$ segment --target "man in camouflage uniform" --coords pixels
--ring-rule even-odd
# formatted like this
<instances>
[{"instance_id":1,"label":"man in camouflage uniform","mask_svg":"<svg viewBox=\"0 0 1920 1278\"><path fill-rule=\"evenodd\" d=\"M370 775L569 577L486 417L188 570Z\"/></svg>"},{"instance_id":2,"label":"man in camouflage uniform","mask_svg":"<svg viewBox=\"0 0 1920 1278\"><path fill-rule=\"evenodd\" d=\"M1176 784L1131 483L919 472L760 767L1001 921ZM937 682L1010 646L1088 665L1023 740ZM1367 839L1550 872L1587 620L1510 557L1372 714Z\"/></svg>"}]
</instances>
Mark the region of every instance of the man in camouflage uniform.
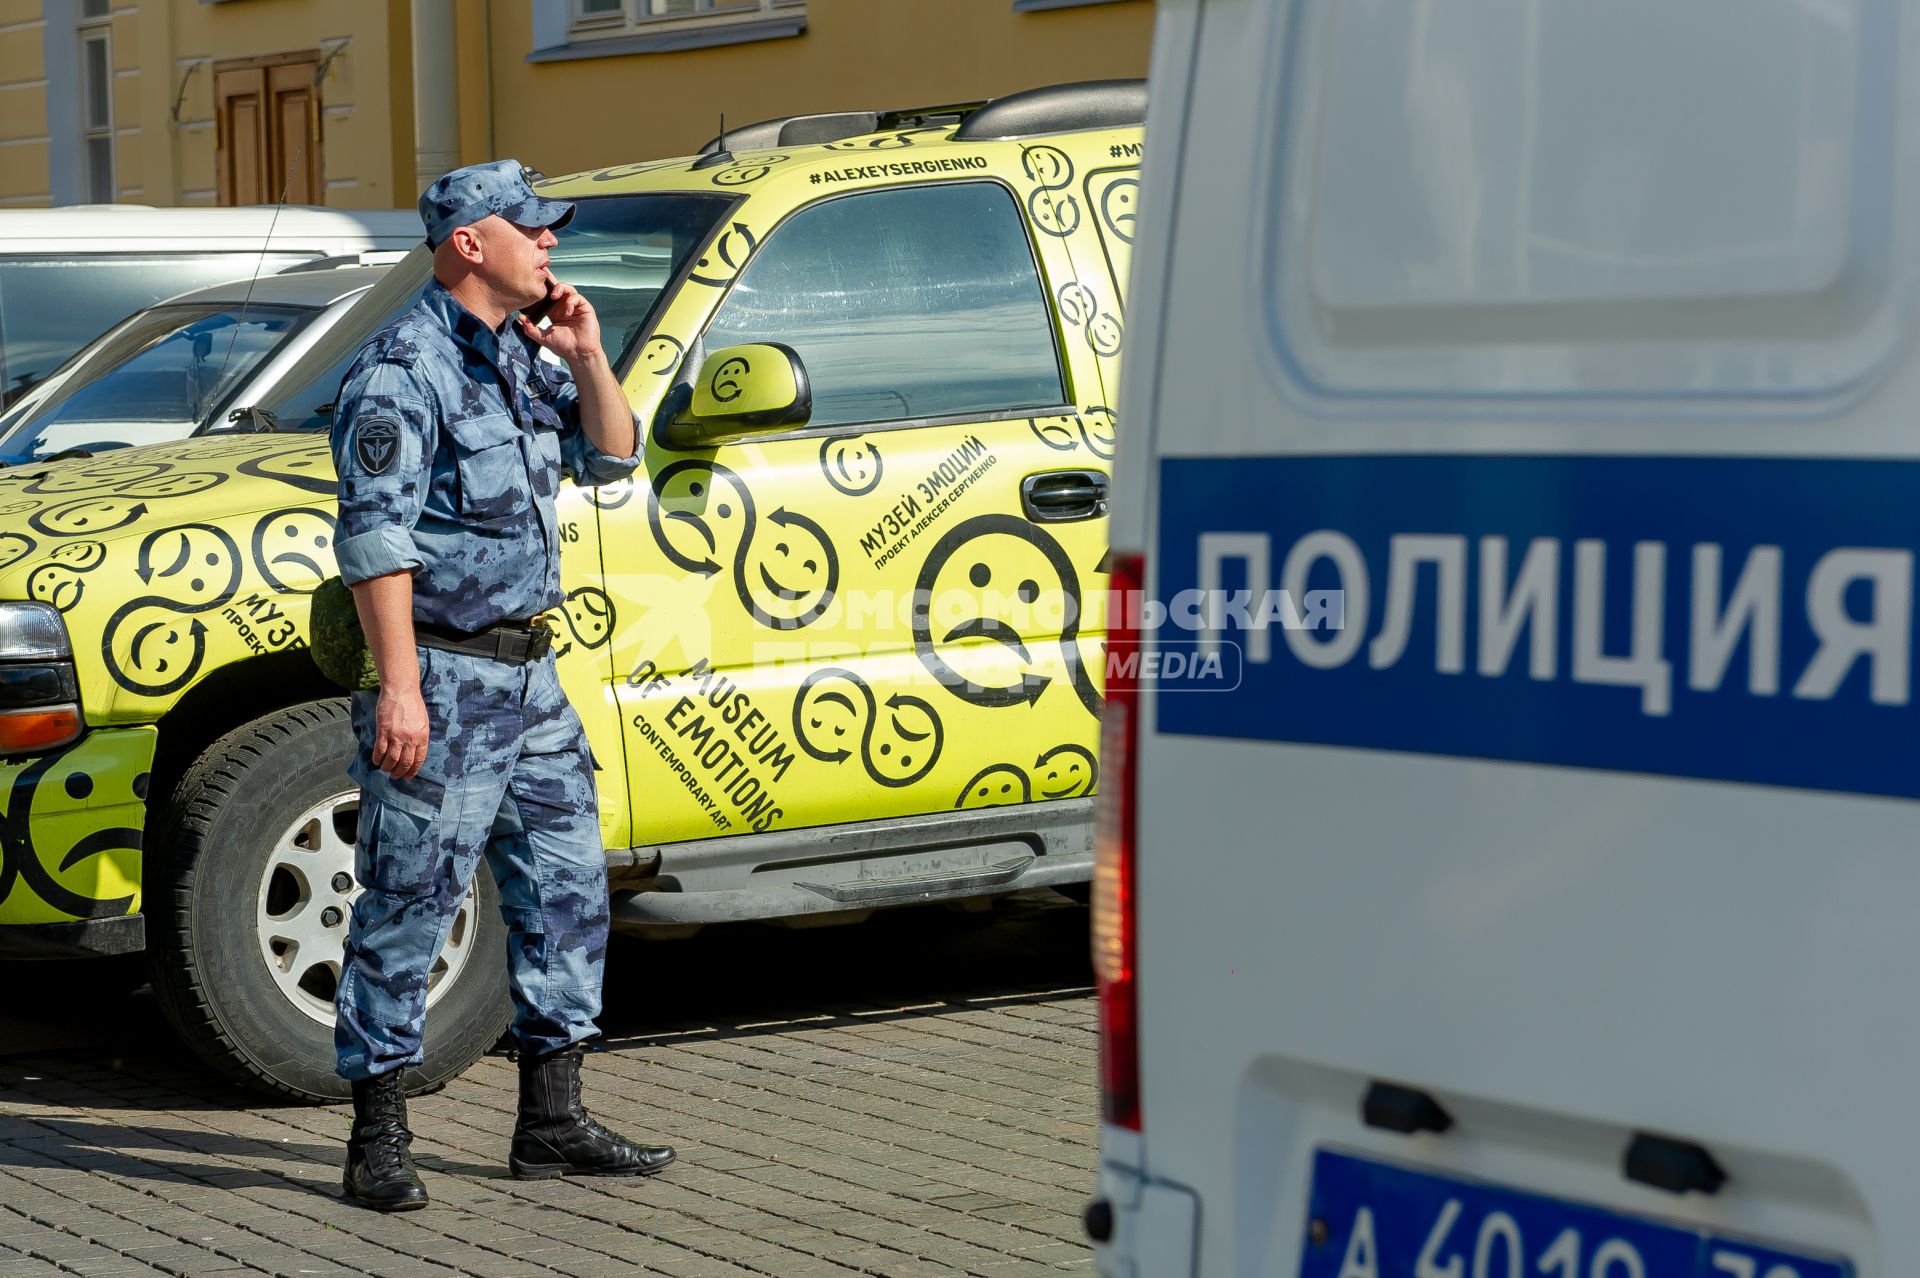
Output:
<instances>
[{"instance_id":1,"label":"man in camouflage uniform","mask_svg":"<svg viewBox=\"0 0 1920 1278\"><path fill-rule=\"evenodd\" d=\"M548 252L575 206L537 197L515 161L461 168L436 181L419 201L435 273L414 307L376 334L359 353L343 381L332 435L341 502L334 548L379 674L379 691L353 693L352 718L359 746L351 772L362 788L355 870L363 891L355 903L337 996L337 1070L353 1084L355 1119L349 1142L344 1188L358 1202L383 1211L423 1207L428 1199L409 1155L402 1072L421 1062L428 975L483 854L501 889L522 1096L508 1164L516 1177L656 1172L674 1158L671 1148L635 1146L593 1122L579 1106L580 1049L596 1034L609 909L592 758L581 723L558 683L541 614L561 603L555 499L562 470L584 485L625 479L639 465L637 423L601 349L598 318L586 299L548 274ZM513 313L549 297L551 328L542 331ZM537 359L541 347L560 358L565 368Z\"/></svg>"}]
</instances>

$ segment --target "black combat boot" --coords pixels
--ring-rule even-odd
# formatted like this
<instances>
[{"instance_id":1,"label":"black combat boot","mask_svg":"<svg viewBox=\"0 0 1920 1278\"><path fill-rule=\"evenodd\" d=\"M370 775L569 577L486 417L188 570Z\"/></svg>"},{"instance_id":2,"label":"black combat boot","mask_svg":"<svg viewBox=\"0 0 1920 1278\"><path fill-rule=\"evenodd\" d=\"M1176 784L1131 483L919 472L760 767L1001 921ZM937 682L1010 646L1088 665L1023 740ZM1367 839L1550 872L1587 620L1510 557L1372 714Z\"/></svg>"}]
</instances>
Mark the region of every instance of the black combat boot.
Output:
<instances>
[{"instance_id":1,"label":"black combat boot","mask_svg":"<svg viewBox=\"0 0 1920 1278\"><path fill-rule=\"evenodd\" d=\"M429 1198L408 1151L412 1136L407 1126L405 1099L400 1070L393 1070L370 1079L353 1081L354 1123L349 1137L343 1186L347 1195L362 1206L381 1211L402 1211L424 1208Z\"/></svg>"},{"instance_id":2,"label":"black combat boot","mask_svg":"<svg viewBox=\"0 0 1920 1278\"><path fill-rule=\"evenodd\" d=\"M669 1147L639 1146L606 1129L586 1114L581 1103L581 1046L577 1044L539 1057L522 1054L519 1060L519 1113L510 1148L509 1165L513 1177L525 1180L553 1178L568 1175L644 1175L658 1172L674 1160L676 1151Z\"/></svg>"}]
</instances>

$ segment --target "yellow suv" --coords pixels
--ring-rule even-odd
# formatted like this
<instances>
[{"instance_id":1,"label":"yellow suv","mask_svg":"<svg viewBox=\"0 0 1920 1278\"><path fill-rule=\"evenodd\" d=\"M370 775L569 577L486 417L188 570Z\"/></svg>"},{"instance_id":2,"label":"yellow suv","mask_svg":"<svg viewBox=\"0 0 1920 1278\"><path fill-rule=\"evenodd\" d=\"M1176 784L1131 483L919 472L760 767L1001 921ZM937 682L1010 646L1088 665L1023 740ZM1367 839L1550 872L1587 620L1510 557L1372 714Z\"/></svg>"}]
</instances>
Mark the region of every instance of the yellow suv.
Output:
<instances>
[{"instance_id":1,"label":"yellow suv","mask_svg":"<svg viewBox=\"0 0 1920 1278\"><path fill-rule=\"evenodd\" d=\"M580 203L552 256L554 273L592 298L628 395L649 426L644 472L612 488L563 490L559 669L597 756L616 928L668 936L731 920L854 921L876 908L1086 882L1103 656L1107 489L1145 99L1139 82L1046 88L969 106L772 120L719 138L700 154L544 180L541 193ZM261 428L0 471L0 946L17 953L150 951L158 997L185 1039L233 1077L294 1097L334 1097L331 1006L353 883L356 805L346 704L305 653L308 595L331 572L334 478L325 432L341 363L427 279L423 250L399 265L285 383L305 388L235 415ZM481 874L432 977L427 1061L416 1085L443 1082L492 1044L508 1014L496 895Z\"/></svg>"}]
</instances>

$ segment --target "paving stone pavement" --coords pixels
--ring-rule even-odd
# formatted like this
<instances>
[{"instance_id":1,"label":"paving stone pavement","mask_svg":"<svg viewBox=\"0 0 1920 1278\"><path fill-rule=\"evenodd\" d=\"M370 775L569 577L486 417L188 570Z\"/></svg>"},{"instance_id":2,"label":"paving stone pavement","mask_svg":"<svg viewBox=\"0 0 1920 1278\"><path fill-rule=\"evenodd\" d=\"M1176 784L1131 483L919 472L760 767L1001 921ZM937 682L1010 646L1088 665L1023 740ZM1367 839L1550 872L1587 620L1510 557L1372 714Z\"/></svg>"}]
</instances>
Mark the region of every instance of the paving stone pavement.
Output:
<instances>
[{"instance_id":1,"label":"paving stone pavement","mask_svg":"<svg viewBox=\"0 0 1920 1278\"><path fill-rule=\"evenodd\" d=\"M0 1072L0 1278L124 1274L450 1276L658 1274L682 1278L971 1275L980 1278L1092 1270L1079 1223L1095 1160L1095 1045L1084 908L1044 891L1007 899L988 912L898 911L858 926L816 932L736 927L669 944L617 943L608 968L607 1051L588 1057L586 1102L610 1127L676 1144L681 1160L655 1179L516 1182L503 1169L515 1102L515 1066L490 1056L440 1093L412 1101L417 1154L434 1200L428 1211L385 1217L341 1201L338 1179L349 1108L279 1106L219 1082L169 1037L147 992L77 998L53 965L0 964L12 1006L0 1028Z\"/></svg>"}]
</instances>

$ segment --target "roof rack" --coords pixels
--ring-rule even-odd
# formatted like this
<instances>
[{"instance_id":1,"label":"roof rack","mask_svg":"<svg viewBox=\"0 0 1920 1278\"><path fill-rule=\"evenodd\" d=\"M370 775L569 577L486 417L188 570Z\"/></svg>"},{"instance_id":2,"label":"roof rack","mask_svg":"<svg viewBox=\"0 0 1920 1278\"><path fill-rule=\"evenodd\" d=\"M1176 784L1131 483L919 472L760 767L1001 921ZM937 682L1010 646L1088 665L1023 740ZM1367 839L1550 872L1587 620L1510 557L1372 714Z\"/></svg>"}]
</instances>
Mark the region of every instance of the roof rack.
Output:
<instances>
[{"instance_id":1,"label":"roof rack","mask_svg":"<svg viewBox=\"0 0 1920 1278\"><path fill-rule=\"evenodd\" d=\"M944 124L959 124L968 114L984 107L983 101L893 110L817 113L774 118L731 129L706 141L697 154L706 155L719 153L723 138L728 150L746 150L828 143L873 133Z\"/></svg>"},{"instance_id":2,"label":"roof rack","mask_svg":"<svg viewBox=\"0 0 1920 1278\"><path fill-rule=\"evenodd\" d=\"M1059 132L1138 125L1145 121L1148 93L1145 79L1118 79L1056 85L1018 92L995 99L967 117L953 136L955 141L1005 140Z\"/></svg>"},{"instance_id":3,"label":"roof rack","mask_svg":"<svg viewBox=\"0 0 1920 1278\"><path fill-rule=\"evenodd\" d=\"M996 99L882 111L856 111L803 114L764 120L729 130L708 140L697 152L703 156L721 153L723 140L728 151L829 143L875 133L951 124L958 126L955 140L1001 140L1074 130L1142 124L1146 115L1147 81L1135 79L1070 83L1022 91Z\"/></svg>"}]
</instances>

